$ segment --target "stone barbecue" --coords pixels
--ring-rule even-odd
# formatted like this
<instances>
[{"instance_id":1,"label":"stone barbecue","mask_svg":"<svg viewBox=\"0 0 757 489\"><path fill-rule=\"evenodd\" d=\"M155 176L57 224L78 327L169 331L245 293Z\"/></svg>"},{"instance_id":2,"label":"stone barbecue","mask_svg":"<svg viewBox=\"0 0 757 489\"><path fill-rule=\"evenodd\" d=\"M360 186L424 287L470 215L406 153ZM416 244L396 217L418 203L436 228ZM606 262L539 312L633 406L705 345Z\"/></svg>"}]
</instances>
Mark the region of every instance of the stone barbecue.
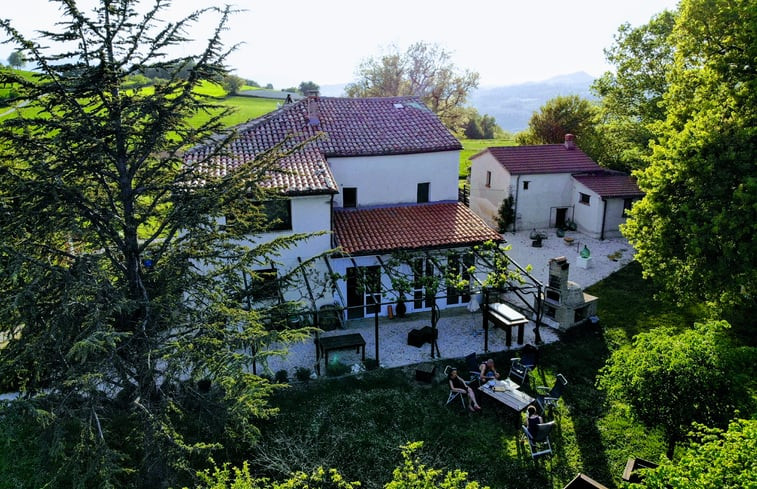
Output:
<instances>
[{"instance_id":1,"label":"stone barbecue","mask_svg":"<svg viewBox=\"0 0 757 489\"><path fill-rule=\"evenodd\" d=\"M583 292L583 288L578 284L568 280L570 264L565 256L560 256L549 260L549 279L544 294L544 306L543 323L561 330L566 330L574 326L586 323L596 317L598 298Z\"/></svg>"}]
</instances>

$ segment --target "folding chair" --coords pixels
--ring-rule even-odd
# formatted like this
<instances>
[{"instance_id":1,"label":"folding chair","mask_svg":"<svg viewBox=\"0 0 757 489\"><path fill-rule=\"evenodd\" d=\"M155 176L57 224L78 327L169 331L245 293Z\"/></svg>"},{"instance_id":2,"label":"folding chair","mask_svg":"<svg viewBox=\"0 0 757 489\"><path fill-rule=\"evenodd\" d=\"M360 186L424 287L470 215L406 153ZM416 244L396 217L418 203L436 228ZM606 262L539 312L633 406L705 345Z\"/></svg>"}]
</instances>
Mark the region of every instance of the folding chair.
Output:
<instances>
[{"instance_id":1,"label":"folding chair","mask_svg":"<svg viewBox=\"0 0 757 489\"><path fill-rule=\"evenodd\" d=\"M463 409L467 409L466 405L465 398L467 394L454 391L450 390L447 401L446 400L445 406L451 403L455 398L459 397L461 401ZM454 367L447 365L444 370L444 374L448 377L450 372ZM463 381L467 386L470 381L468 382Z\"/></svg>"},{"instance_id":2,"label":"folding chair","mask_svg":"<svg viewBox=\"0 0 757 489\"><path fill-rule=\"evenodd\" d=\"M528 429L527 426L522 426L522 430L528 443L532 459L535 459L540 456L551 454L552 452L551 444L549 440L549 435L555 425L554 421L544 423L537 425L536 433L532 434Z\"/></svg>"},{"instance_id":3,"label":"folding chair","mask_svg":"<svg viewBox=\"0 0 757 489\"><path fill-rule=\"evenodd\" d=\"M536 388L537 392L536 401L540 408L542 413L545 414L547 407L552 408L559 413L558 402L562 394L563 389L568 383L567 379L562 374L558 374L556 377L555 383L551 390L546 386L537 386Z\"/></svg>"},{"instance_id":4,"label":"folding chair","mask_svg":"<svg viewBox=\"0 0 757 489\"><path fill-rule=\"evenodd\" d=\"M522 363L520 358L511 358L511 366L509 371L508 376L516 382L519 386L523 386L527 381L530 370L530 368Z\"/></svg>"}]
</instances>

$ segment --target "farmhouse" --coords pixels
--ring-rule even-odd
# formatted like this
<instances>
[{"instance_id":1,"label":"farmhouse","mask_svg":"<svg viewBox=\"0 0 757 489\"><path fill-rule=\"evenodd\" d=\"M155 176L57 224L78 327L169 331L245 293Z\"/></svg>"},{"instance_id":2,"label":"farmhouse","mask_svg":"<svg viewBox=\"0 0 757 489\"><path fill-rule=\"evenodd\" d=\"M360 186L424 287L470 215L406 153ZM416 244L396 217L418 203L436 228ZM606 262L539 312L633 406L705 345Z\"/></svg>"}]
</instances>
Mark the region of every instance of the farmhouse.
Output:
<instances>
[{"instance_id":1,"label":"farmhouse","mask_svg":"<svg viewBox=\"0 0 757 489\"><path fill-rule=\"evenodd\" d=\"M328 232L311 237L276 257L270 257L268 273L275 278L313 257L299 284L280 290L281 297L288 300L302 298L301 288L308 288L304 310L337 309L344 319L360 318L373 313L388 314L388 305L399 298L408 300L403 307L413 311L467 304L471 296L462 289L435 285L429 278L454 274L465 276L475 259L469 248L488 241L499 242L502 237L457 200L460 144L429 109L415 97L371 98L325 98L311 93L307 98L283 106L273 112L237 127L238 135L214 169L222 175L266 151L275 151L280 147L298 147L295 152L279 160L280 167L264 184L277 188L283 198L266 204L277 218L277 228L251 239L250 244L271 240L286 233ZM211 147L195 148L186 155L186 161L205 158ZM336 278L335 283L313 292L319 277Z\"/></svg>"},{"instance_id":2,"label":"farmhouse","mask_svg":"<svg viewBox=\"0 0 757 489\"><path fill-rule=\"evenodd\" d=\"M602 168L575 145L574 136L567 134L563 144L487 148L471 158L470 191L471 209L493 227L502 200L512 195L515 220L512 230L555 227L564 228L571 222L575 223L579 231L594 238L616 237L620 234L619 225L625 222L625 211L631 207L633 201L641 198L643 194L630 176Z\"/></svg>"}]
</instances>

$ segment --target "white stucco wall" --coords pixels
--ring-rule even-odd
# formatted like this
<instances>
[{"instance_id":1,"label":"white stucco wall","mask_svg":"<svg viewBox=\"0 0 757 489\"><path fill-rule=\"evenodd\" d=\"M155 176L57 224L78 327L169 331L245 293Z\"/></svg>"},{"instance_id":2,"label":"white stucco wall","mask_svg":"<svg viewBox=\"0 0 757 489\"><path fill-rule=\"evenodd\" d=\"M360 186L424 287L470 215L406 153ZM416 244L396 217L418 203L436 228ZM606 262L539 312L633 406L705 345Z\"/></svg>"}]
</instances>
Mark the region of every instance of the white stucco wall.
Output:
<instances>
[{"instance_id":1,"label":"white stucco wall","mask_svg":"<svg viewBox=\"0 0 757 489\"><path fill-rule=\"evenodd\" d=\"M607 198L607 208L605 222L605 227L604 238L612 238L621 236L619 226L625 222L626 218L624 210L624 198Z\"/></svg>"},{"instance_id":2,"label":"white stucco wall","mask_svg":"<svg viewBox=\"0 0 757 489\"><path fill-rule=\"evenodd\" d=\"M573 190L572 179L569 174L536 174L534 175L521 175L513 178L512 194L517 196L516 207L516 220L517 230L553 227L555 215L555 208L567 208L566 219L572 219L572 209L569 208L573 205L571 198ZM529 182L527 191L523 187L525 182ZM519 187L516 193L515 185Z\"/></svg>"},{"instance_id":3,"label":"white stucco wall","mask_svg":"<svg viewBox=\"0 0 757 489\"><path fill-rule=\"evenodd\" d=\"M602 215L604 204L600 196L590 189L577 181L573 180L574 186L572 194L572 202L575 207L574 216L574 220L576 223L579 231L594 238L598 238L600 234ZM580 193L588 194L590 198L589 204L580 203Z\"/></svg>"},{"instance_id":4,"label":"white stucco wall","mask_svg":"<svg viewBox=\"0 0 757 489\"><path fill-rule=\"evenodd\" d=\"M360 157L333 157L328 160L333 174L341 192L335 196L335 207L342 207L342 197L341 190L345 187L357 187L357 207L404 203L415 203L417 199L417 183L429 182L429 201L457 200L459 157L459 151L440 152L403 155Z\"/></svg>"},{"instance_id":5,"label":"white stucco wall","mask_svg":"<svg viewBox=\"0 0 757 489\"><path fill-rule=\"evenodd\" d=\"M317 195L313 196L297 196L291 198L292 230L287 230L264 233L247 242L251 245L268 242L278 237L299 233L312 233L322 231L327 231L324 235L310 237L297 243L289 249L281 250L281 255L270 258L283 270L288 270L298 264L297 257L301 257L304 260L331 249L331 218L330 207L331 195Z\"/></svg>"},{"instance_id":6,"label":"white stucco wall","mask_svg":"<svg viewBox=\"0 0 757 489\"><path fill-rule=\"evenodd\" d=\"M502 201L509 193L511 185L511 176L490 153L486 152L478 155L471 160L470 185L470 209L484 220L490 226L496 229L497 225L495 218ZM491 172L491 182L489 186L486 185L487 172Z\"/></svg>"}]
</instances>

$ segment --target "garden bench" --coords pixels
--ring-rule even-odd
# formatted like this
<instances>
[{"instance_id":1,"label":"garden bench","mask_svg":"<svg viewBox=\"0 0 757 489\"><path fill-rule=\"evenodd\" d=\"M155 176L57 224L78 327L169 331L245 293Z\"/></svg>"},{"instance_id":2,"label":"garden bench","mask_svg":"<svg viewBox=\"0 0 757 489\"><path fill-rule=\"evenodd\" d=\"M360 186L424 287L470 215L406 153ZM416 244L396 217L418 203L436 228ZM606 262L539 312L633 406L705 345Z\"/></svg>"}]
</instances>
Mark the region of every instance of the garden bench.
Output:
<instances>
[{"instance_id":1,"label":"garden bench","mask_svg":"<svg viewBox=\"0 0 757 489\"><path fill-rule=\"evenodd\" d=\"M366 343L361 334L357 333L347 334L334 336L320 337L315 339L316 349L316 362L317 364L322 356L326 365L328 365L328 355L330 351L355 348L358 353L362 350L362 361L365 361L365 347Z\"/></svg>"}]
</instances>

